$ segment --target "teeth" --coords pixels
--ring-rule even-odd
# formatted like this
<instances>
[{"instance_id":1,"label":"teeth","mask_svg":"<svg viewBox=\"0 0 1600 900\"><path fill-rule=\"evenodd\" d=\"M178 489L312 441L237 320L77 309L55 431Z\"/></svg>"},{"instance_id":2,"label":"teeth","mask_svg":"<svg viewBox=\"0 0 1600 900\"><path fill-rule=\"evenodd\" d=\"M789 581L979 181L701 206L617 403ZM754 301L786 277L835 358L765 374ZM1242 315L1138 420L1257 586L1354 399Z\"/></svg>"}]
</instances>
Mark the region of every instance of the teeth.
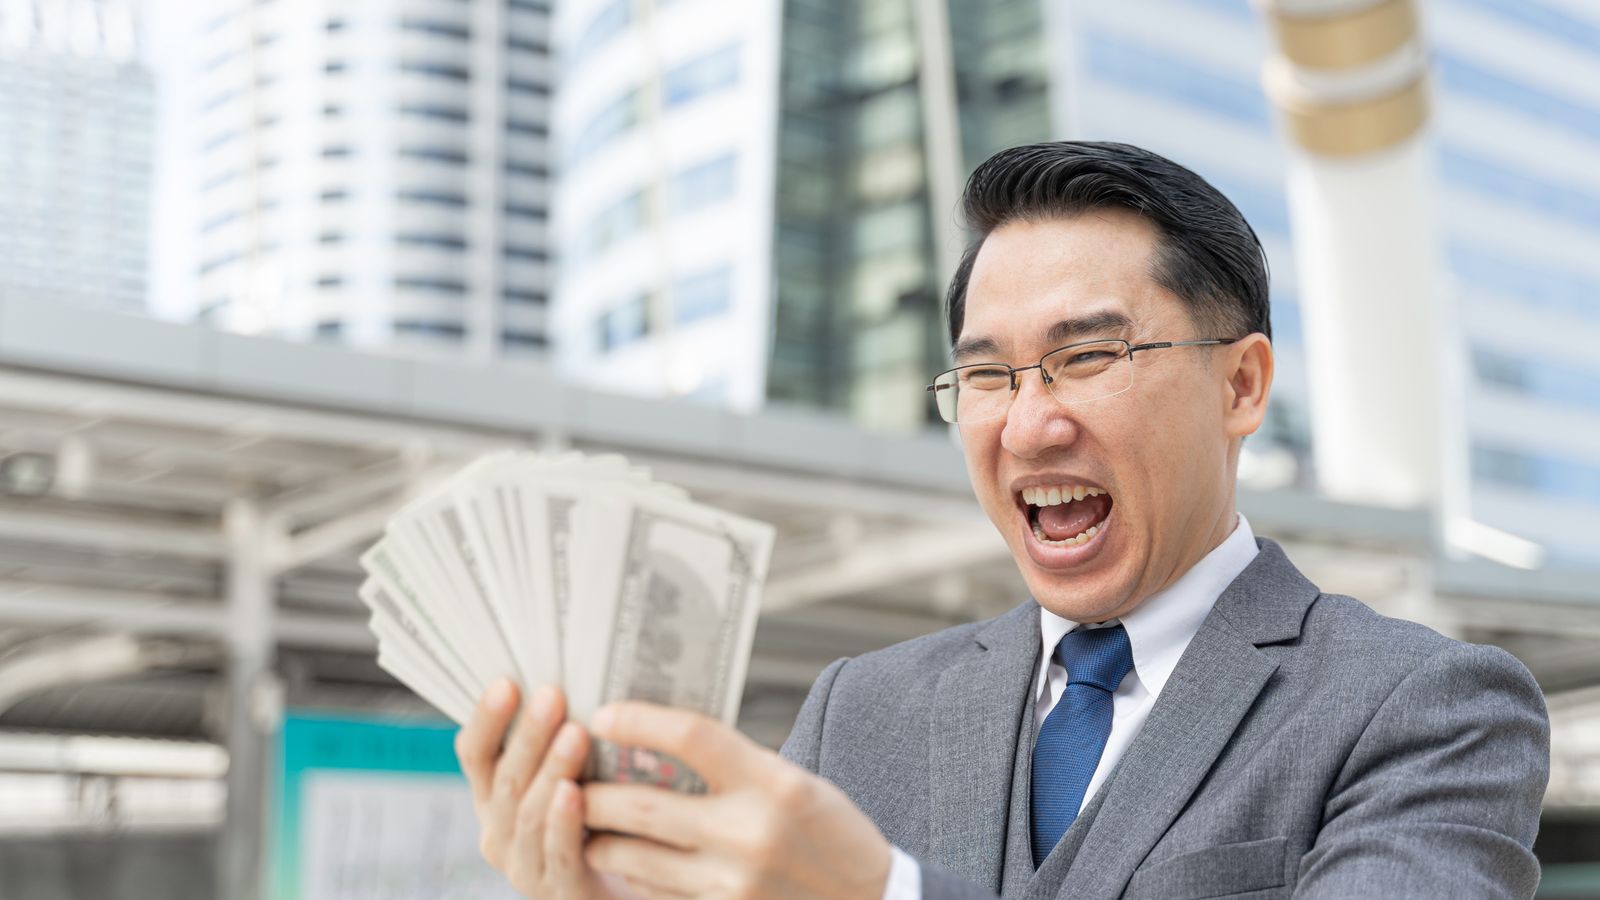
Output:
<instances>
[{"instance_id":1,"label":"teeth","mask_svg":"<svg viewBox=\"0 0 1600 900\"><path fill-rule=\"evenodd\" d=\"M1105 490L1077 485L1060 485L1049 487L1031 487L1022 489L1021 494L1026 504L1042 507L1063 504L1105 494Z\"/></svg>"},{"instance_id":2,"label":"teeth","mask_svg":"<svg viewBox=\"0 0 1600 900\"><path fill-rule=\"evenodd\" d=\"M1085 543L1092 539L1099 531L1099 526L1092 526L1085 531L1073 537L1059 541L1054 541L1047 538L1038 524L1034 524L1033 529L1036 538L1043 544L1060 546L1069 545L1076 545Z\"/></svg>"}]
</instances>

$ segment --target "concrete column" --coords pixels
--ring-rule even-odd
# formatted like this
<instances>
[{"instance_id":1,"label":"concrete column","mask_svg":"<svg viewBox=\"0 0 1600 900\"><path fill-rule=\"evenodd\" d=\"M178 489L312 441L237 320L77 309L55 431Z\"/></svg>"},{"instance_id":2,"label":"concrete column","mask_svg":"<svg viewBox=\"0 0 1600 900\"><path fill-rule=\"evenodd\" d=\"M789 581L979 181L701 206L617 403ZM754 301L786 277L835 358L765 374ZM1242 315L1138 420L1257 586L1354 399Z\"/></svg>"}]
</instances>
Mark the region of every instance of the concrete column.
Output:
<instances>
[{"instance_id":1,"label":"concrete column","mask_svg":"<svg viewBox=\"0 0 1600 900\"><path fill-rule=\"evenodd\" d=\"M1332 497L1355 502L1432 508L1442 523L1465 515L1468 470L1461 410L1462 346L1445 287L1436 234L1433 159L1425 135L1428 112L1427 68L1413 0L1272 0L1265 5L1277 40L1277 55L1267 62L1264 79L1289 137L1288 194L1304 317L1316 471L1321 488Z\"/></svg>"},{"instance_id":2,"label":"concrete column","mask_svg":"<svg viewBox=\"0 0 1600 900\"><path fill-rule=\"evenodd\" d=\"M263 518L258 502L236 497L225 509L223 521L228 550L226 581L226 718L225 743L229 756L226 809L220 847L217 896L238 900L255 900L263 894L267 773L271 748L280 717L280 695L273 669L275 646L275 610L273 582L268 565L274 542L281 540L280 531Z\"/></svg>"}]
</instances>

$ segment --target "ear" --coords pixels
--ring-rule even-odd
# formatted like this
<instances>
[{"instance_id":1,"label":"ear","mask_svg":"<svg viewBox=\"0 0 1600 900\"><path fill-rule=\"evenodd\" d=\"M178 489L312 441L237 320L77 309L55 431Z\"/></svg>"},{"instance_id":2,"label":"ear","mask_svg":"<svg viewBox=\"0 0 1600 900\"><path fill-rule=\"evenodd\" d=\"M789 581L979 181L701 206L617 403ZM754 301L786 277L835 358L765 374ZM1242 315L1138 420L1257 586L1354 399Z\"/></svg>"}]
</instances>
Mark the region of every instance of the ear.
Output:
<instances>
[{"instance_id":1,"label":"ear","mask_svg":"<svg viewBox=\"0 0 1600 900\"><path fill-rule=\"evenodd\" d=\"M1227 353L1217 355L1224 369L1224 424L1229 438L1241 438L1257 431L1265 418L1274 371L1274 356L1269 339L1258 331L1225 348Z\"/></svg>"}]
</instances>

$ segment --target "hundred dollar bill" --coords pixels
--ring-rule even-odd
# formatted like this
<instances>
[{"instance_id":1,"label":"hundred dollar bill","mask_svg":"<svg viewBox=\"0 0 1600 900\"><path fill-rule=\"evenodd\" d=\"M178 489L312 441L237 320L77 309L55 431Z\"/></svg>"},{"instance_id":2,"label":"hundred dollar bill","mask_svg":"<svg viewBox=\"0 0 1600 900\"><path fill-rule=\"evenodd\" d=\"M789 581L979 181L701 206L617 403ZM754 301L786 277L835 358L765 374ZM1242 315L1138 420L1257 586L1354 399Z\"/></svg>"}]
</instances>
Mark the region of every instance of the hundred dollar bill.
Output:
<instances>
[{"instance_id":1,"label":"hundred dollar bill","mask_svg":"<svg viewBox=\"0 0 1600 900\"><path fill-rule=\"evenodd\" d=\"M599 550L585 582L583 601L572 608L568 643L580 664L569 668L574 717L586 722L601 705L621 700L640 700L697 711L730 724L736 719L773 538L772 526L679 500L634 491L581 500L575 509L575 539ZM649 783L685 792L704 791L704 781L679 761L662 755L595 740L586 776L600 781Z\"/></svg>"}]
</instances>

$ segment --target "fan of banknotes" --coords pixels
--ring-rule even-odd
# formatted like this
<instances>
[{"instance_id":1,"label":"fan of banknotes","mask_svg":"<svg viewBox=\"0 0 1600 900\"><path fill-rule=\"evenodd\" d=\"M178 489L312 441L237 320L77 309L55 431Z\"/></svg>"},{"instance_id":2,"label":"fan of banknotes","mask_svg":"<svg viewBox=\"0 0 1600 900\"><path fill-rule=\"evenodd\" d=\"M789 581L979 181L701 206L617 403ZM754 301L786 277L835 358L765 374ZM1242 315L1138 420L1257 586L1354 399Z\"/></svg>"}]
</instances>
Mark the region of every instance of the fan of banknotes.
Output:
<instances>
[{"instance_id":1,"label":"fan of banknotes","mask_svg":"<svg viewBox=\"0 0 1600 900\"><path fill-rule=\"evenodd\" d=\"M497 678L509 677L527 689L546 683L563 687L572 718L583 723L605 703L631 698L692 709L732 724L736 717L774 534L771 526L696 503L680 488L653 481L648 471L618 456L514 451L483 457L392 516L381 539L360 558L368 576L359 590L379 645L378 664L456 722L465 724L482 692ZM683 790L697 790L698 778L670 762L596 742L588 775L599 780L652 782Z\"/></svg>"}]
</instances>

